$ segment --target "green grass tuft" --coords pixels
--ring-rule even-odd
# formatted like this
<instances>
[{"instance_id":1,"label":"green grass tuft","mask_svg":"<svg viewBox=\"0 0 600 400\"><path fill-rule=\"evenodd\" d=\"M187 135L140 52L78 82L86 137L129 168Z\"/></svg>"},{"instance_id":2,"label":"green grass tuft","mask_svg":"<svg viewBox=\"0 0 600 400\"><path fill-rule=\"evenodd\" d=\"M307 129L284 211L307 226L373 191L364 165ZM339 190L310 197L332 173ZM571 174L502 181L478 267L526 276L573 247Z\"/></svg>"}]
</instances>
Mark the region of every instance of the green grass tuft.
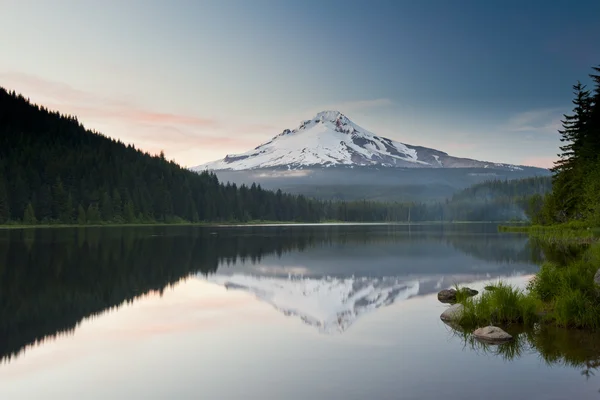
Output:
<instances>
[{"instance_id":1,"label":"green grass tuft","mask_svg":"<svg viewBox=\"0 0 600 400\"><path fill-rule=\"evenodd\" d=\"M494 290L484 292L478 297L464 299L460 302L466 307L459 323L464 329L472 329L483 326L489 325L532 324L537 321L538 317L537 315L538 305L534 298L530 297L526 293L519 289L500 281L494 285Z\"/></svg>"}]
</instances>

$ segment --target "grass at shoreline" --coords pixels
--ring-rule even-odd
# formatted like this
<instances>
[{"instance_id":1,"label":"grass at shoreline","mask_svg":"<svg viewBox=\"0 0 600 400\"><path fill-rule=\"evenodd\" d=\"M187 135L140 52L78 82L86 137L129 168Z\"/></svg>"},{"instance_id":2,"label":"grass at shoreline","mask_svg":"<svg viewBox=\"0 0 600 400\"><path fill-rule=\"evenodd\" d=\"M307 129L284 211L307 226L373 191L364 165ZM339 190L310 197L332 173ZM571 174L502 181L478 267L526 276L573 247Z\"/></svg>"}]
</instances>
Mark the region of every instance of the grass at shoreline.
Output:
<instances>
[{"instance_id":1,"label":"grass at shoreline","mask_svg":"<svg viewBox=\"0 0 600 400\"><path fill-rule=\"evenodd\" d=\"M477 297L462 299L461 303L464 307L464 313L458 323L463 329L472 329L491 324L503 326L519 324L529 327L539 324L595 331L600 330L600 287L594 283L594 275L600 267L600 244L596 243L589 246L580 256L564 265L560 265L552 262L546 262L524 291L501 282Z\"/></svg>"}]
</instances>

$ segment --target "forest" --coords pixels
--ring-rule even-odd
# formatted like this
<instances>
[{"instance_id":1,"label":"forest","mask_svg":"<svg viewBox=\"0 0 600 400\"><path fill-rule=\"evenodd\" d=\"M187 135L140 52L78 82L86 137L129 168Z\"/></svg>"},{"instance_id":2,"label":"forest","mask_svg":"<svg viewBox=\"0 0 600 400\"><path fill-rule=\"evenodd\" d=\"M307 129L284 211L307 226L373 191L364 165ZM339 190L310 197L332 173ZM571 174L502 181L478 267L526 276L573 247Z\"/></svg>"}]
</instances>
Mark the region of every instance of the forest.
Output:
<instances>
[{"instance_id":1,"label":"forest","mask_svg":"<svg viewBox=\"0 0 600 400\"><path fill-rule=\"evenodd\" d=\"M64 115L34 104L21 95L0 88L0 224L77 224L81 225L155 223L280 221L310 222L333 221L361 222L428 221L502 221L527 219L528 196L544 196L550 189L550 179L542 177L511 181L491 181L463 190L444 202L434 203L318 200L302 195L293 195L265 190L255 184L248 186L220 182L214 174L206 172L198 174L165 159L164 154L154 156L96 132L87 130L74 116Z\"/></svg>"}]
</instances>

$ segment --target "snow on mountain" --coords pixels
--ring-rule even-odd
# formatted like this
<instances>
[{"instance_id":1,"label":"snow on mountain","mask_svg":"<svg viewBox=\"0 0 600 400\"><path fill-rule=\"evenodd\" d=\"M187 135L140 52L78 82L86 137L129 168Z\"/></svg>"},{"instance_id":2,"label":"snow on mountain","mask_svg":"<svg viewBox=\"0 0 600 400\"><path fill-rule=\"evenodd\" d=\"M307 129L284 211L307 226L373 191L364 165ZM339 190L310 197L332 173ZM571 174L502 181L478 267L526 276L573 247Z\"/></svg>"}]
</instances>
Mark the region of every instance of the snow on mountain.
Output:
<instances>
[{"instance_id":1,"label":"snow on mountain","mask_svg":"<svg viewBox=\"0 0 600 400\"><path fill-rule=\"evenodd\" d=\"M243 275L217 275L204 277L208 281L224 286L229 289L243 290L252 293L260 299L268 303L285 314L296 316L309 325L316 327L322 333L342 333L363 314L370 312L380 307L389 305L397 301L406 299L419 294L419 281L408 281L393 277L385 278L350 277L344 278L325 277L321 279L311 278L290 277L286 278Z\"/></svg>"},{"instance_id":2,"label":"snow on mountain","mask_svg":"<svg viewBox=\"0 0 600 400\"><path fill-rule=\"evenodd\" d=\"M209 170L246 170L264 168L276 168L301 169L306 167L363 166L428 168L488 168L518 170L522 168L512 165L484 162L475 160L453 157L444 152L424 147L409 145L378 136L359 126L337 111L324 111L317 114L313 119L304 121L294 130L287 129L269 141L244 154L228 155L223 159L191 168L196 171Z\"/></svg>"}]
</instances>

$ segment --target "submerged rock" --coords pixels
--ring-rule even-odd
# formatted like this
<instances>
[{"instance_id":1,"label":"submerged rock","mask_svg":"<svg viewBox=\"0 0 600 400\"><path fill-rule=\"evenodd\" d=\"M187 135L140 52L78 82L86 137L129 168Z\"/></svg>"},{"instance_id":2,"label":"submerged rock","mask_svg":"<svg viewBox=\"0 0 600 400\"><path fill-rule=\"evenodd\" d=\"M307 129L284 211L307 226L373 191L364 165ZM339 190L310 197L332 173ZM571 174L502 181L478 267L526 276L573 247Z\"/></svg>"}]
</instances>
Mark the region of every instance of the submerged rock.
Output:
<instances>
[{"instance_id":1,"label":"submerged rock","mask_svg":"<svg viewBox=\"0 0 600 400\"><path fill-rule=\"evenodd\" d=\"M472 333L478 340L488 343L493 344L503 343L512 340L512 336L500 328L493 326L489 326L485 327L479 328Z\"/></svg>"},{"instance_id":2,"label":"submerged rock","mask_svg":"<svg viewBox=\"0 0 600 400\"><path fill-rule=\"evenodd\" d=\"M438 300L443 303L453 303L457 301L457 290L453 289L446 289L438 292ZM477 295L479 292L476 290L466 287L460 289L460 291L470 297Z\"/></svg>"},{"instance_id":3,"label":"submerged rock","mask_svg":"<svg viewBox=\"0 0 600 400\"><path fill-rule=\"evenodd\" d=\"M459 320L461 317L464 311L464 306L461 304L454 304L446 309L440 316L441 320L446 322L455 321Z\"/></svg>"}]
</instances>

